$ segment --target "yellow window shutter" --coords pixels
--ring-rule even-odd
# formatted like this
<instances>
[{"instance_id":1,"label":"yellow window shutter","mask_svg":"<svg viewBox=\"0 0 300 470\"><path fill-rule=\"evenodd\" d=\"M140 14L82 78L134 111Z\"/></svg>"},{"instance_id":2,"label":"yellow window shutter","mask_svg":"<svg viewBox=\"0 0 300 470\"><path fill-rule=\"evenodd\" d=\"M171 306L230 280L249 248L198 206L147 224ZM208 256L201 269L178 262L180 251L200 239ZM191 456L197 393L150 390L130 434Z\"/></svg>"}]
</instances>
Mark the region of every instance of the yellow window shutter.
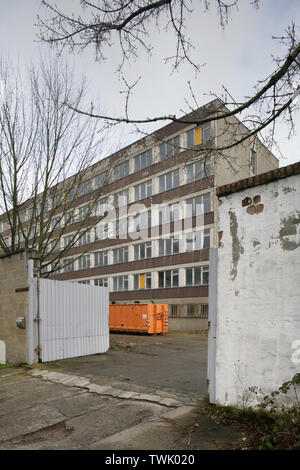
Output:
<instances>
[{"instance_id":1,"label":"yellow window shutter","mask_svg":"<svg viewBox=\"0 0 300 470\"><path fill-rule=\"evenodd\" d=\"M144 289L145 287L145 274L141 274L140 277L140 289Z\"/></svg>"},{"instance_id":2,"label":"yellow window shutter","mask_svg":"<svg viewBox=\"0 0 300 470\"><path fill-rule=\"evenodd\" d=\"M202 142L202 129L203 128L199 127L195 129L195 145L200 145Z\"/></svg>"}]
</instances>

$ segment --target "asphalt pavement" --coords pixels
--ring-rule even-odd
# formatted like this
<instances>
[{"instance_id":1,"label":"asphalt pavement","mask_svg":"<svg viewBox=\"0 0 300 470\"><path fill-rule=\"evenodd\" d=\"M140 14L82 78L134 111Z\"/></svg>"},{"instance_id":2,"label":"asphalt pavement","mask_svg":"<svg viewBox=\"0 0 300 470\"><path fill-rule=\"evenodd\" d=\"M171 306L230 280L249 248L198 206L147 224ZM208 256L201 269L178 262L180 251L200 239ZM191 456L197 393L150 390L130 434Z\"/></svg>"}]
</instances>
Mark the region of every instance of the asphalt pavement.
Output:
<instances>
[{"instance_id":1,"label":"asphalt pavement","mask_svg":"<svg viewBox=\"0 0 300 470\"><path fill-rule=\"evenodd\" d=\"M180 450L184 451L232 449L243 438L237 430L215 422L207 415L206 374L206 336L179 336L171 335L147 337L140 335L114 335L110 337L110 350L104 354L90 356L28 366L4 369L0 370L0 450L88 450L115 451Z\"/></svg>"}]
</instances>

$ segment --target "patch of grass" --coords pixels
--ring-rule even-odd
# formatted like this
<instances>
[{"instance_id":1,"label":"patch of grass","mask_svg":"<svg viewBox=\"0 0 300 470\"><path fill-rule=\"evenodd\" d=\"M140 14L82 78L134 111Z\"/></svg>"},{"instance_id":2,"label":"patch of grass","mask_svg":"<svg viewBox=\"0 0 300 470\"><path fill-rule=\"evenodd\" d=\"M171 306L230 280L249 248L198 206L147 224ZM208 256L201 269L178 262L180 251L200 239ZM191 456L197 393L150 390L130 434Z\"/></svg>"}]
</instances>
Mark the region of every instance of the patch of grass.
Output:
<instances>
[{"instance_id":1,"label":"patch of grass","mask_svg":"<svg viewBox=\"0 0 300 470\"><path fill-rule=\"evenodd\" d=\"M2 369L11 368L15 368L19 366L18 364L12 363L3 363L5 364L0 364L0 370Z\"/></svg>"},{"instance_id":2,"label":"patch of grass","mask_svg":"<svg viewBox=\"0 0 300 470\"><path fill-rule=\"evenodd\" d=\"M211 406L208 412L212 419L218 423L237 425L240 429L247 437L243 439L243 443L239 448L255 450L300 450L300 403L297 392L297 386L300 385L300 373L297 373L292 379L282 384L279 388L268 395L264 396L262 402L255 407L257 408L215 406ZM279 396L286 395L290 390L294 391L294 397L292 406L285 406L282 402L278 401Z\"/></svg>"},{"instance_id":3,"label":"patch of grass","mask_svg":"<svg viewBox=\"0 0 300 470\"><path fill-rule=\"evenodd\" d=\"M273 412L265 410L257 410L249 408L241 408L216 406L210 408L208 412L209 416L216 422L220 424L229 424L237 426L242 433L246 436L242 444L238 446L239 449L260 450L300 450L300 409L297 407L292 407L280 412Z\"/></svg>"}]
</instances>

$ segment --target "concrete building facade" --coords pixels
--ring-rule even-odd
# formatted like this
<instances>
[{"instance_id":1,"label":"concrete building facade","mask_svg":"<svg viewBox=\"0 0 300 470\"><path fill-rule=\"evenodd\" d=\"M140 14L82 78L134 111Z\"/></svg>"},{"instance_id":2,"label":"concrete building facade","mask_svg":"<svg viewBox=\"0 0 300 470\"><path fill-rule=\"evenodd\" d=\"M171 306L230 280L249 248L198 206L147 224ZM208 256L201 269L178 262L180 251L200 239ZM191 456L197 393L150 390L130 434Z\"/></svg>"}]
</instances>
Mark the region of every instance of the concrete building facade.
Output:
<instances>
[{"instance_id":1,"label":"concrete building facade","mask_svg":"<svg viewBox=\"0 0 300 470\"><path fill-rule=\"evenodd\" d=\"M182 121L169 124L90 167L86 173L81 196L74 201L73 215L66 223L64 234L57 245L57 250L66 244L76 229L78 221L83 217L93 195L101 188L101 195L87 224L88 229L63 258L61 269L54 278L109 287L111 303L149 302L169 304L169 330L207 330L209 269L209 248L218 245L218 235L216 215L217 201L215 194L215 187L279 167L277 159L255 138L234 146L247 130L236 118L209 121L210 116L224 111L224 107L219 100L214 100L201 108L183 117ZM189 123L199 116L208 120L202 127Z\"/></svg>"}]
</instances>

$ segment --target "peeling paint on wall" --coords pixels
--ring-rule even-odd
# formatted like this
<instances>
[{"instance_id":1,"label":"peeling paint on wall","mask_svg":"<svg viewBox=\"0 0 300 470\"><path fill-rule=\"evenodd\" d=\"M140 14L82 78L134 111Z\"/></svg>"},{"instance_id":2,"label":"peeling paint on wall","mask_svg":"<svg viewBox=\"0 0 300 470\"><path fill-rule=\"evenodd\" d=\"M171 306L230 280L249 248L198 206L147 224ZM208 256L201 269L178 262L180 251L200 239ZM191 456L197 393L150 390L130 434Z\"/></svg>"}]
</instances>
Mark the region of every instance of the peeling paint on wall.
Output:
<instances>
[{"instance_id":1,"label":"peeling paint on wall","mask_svg":"<svg viewBox=\"0 0 300 470\"><path fill-rule=\"evenodd\" d=\"M232 265L230 273L232 281L233 279L234 281L237 275L237 268L240 256L240 254L244 254L244 249L242 246L238 237L238 227L237 218L235 214L235 213L230 210L229 212L230 218L230 230L232 242Z\"/></svg>"},{"instance_id":2,"label":"peeling paint on wall","mask_svg":"<svg viewBox=\"0 0 300 470\"><path fill-rule=\"evenodd\" d=\"M287 187L283 187L283 193L286 194L293 191L295 191L297 190L293 187L285 186Z\"/></svg>"},{"instance_id":3,"label":"peeling paint on wall","mask_svg":"<svg viewBox=\"0 0 300 470\"><path fill-rule=\"evenodd\" d=\"M290 240L288 237L297 235L297 227L300 223L300 214L296 214L285 218L282 218L280 222L281 224L281 228L279 232L279 237L281 244L283 250L291 251L297 249L300 245L300 233L298 241L294 240Z\"/></svg>"}]
</instances>

